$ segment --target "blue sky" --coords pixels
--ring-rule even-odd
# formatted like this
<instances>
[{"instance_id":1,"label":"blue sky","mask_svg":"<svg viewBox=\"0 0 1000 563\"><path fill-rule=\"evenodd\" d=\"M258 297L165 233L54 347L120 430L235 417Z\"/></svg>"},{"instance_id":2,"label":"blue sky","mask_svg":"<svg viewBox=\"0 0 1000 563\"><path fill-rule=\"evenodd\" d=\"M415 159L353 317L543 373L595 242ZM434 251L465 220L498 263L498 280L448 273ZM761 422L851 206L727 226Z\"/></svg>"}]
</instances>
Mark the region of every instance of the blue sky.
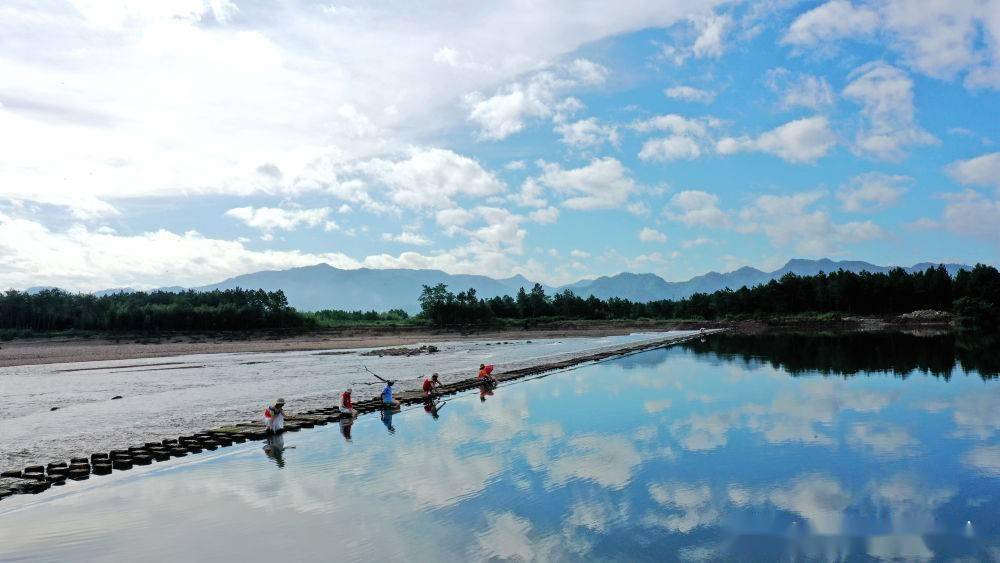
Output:
<instances>
[{"instance_id":1,"label":"blue sky","mask_svg":"<svg viewBox=\"0 0 1000 563\"><path fill-rule=\"evenodd\" d=\"M185 0L171 3L15 2L2 7L0 66L0 287L55 285L72 289L204 284L242 273L326 262L339 267L413 267L505 277L517 273L555 285L622 271L652 272L671 280L748 265L771 270L792 257L855 259L902 266L922 261L997 263L1000 247L1000 3L996 0L950 2L722 2L518 3L456 7L446 2L288 3L278 7L253 2Z\"/></svg>"}]
</instances>

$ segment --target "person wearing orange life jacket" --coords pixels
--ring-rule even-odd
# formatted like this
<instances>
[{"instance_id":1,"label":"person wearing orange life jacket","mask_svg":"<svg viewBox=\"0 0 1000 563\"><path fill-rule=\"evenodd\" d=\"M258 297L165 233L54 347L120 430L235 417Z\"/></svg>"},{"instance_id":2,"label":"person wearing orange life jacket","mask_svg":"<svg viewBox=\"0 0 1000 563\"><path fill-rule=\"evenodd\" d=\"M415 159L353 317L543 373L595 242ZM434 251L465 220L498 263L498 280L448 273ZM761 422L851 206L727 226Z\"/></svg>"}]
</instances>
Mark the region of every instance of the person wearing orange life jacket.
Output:
<instances>
[{"instance_id":1,"label":"person wearing orange life jacket","mask_svg":"<svg viewBox=\"0 0 1000 563\"><path fill-rule=\"evenodd\" d=\"M490 365L481 364L478 372L477 379L489 381L488 382L494 384L498 382L496 378L491 375L494 367L492 364Z\"/></svg>"},{"instance_id":2,"label":"person wearing orange life jacket","mask_svg":"<svg viewBox=\"0 0 1000 563\"><path fill-rule=\"evenodd\" d=\"M264 415L265 431L271 434L277 434L283 431L284 421L284 414L283 409L285 402L283 398L279 398L274 405L266 408Z\"/></svg>"}]
</instances>

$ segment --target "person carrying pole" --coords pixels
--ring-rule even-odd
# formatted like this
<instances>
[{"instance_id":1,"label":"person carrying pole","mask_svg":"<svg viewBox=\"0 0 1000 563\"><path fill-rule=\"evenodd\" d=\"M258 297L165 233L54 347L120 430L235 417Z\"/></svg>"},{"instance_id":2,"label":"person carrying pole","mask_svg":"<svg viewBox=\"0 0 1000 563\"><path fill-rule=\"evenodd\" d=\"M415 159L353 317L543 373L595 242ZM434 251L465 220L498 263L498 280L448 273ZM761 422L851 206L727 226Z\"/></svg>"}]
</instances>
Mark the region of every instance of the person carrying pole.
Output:
<instances>
[{"instance_id":1,"label":"person carrying pole","mask_svg":"<svg viewBox=\"0 0 1000 563\"><path fill-rule=\"evenodd\" d=\"M493 364L489 365L481 364L478 372L477 379L484 380L492 384L497 384L497 379L491 375L494 368Z\"/></svg>"},{"instance_id":2,"label":"person carrying pole","mask_svg":"<svg viewBox=\"0 0 1000 563\"><path fill-rule=\"evenodd\" d=\"M400 402L393 397L393 386L395 382L389 379L381 393L381 399L383 406L391 408L399 406Z\"/></svg>"}]
</instances>

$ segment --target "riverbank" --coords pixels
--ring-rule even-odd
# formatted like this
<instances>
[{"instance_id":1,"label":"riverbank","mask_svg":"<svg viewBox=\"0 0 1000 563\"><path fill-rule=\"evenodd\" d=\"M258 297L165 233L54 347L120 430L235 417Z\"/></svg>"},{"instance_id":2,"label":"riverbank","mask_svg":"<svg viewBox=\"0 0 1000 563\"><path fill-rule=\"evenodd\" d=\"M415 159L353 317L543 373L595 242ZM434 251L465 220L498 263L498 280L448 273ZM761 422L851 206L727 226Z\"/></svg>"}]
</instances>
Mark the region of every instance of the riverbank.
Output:
<instances>
[{"instance_id":1,"label":"riverbank","mask_svg":"<svg viewBox=\"0 0 1000 563\"><path fill-rule=\"evenodd\" d=\"M556 338L617 336L638 332L661 332L715 327L718 323L638 321L616 322L565 321L544 324L528 328L443 329L407 326L379 326L319 329L310 331L286 331L223 332L191 334L60 335L20 339L0 343L0 368L58 363L141 359L200 354L284 352L406 346L423 343L463 340L480 342Z\"/></svg>"},{"instance_id":2,"label":"riverbank","mask_svg":"<svg viewBox=\"0 0 1000 563\"><path fill-rule=\"evenodd\" d=\"M483 342L534 339L615 336L641 332L656 332L724 328L739 332L754 333L776 329L813 331L840 330L930 329L950 330L953 325L949 314L942 317L873 317L799 316L764 319L707 321L697 320L550 321L527 324L521 326L443 329L423 326L393 325L354 326L300 331L271 331L135 334L58 334L16 339L0 343L0 368L70 362L133 360L195 354L253 353L349 349L371 347L409 346L414 344L463 340Z\"/></svg>"}]
</instances>

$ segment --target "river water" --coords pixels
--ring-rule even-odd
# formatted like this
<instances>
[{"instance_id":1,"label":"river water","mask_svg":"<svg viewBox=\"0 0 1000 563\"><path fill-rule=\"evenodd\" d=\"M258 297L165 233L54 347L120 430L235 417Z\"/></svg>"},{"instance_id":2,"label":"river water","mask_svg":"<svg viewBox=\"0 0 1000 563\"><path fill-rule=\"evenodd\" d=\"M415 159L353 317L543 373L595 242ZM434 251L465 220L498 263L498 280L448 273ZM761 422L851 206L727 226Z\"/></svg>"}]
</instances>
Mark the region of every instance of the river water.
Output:
<instances>
[{"instance_id":1,"label":"river water","mask_svg":"<svg viewBox=\"0 0 1000 563\"><path fill-rule=\"evenodd\" d=\"M465 341L437 343L438 353L415 356L363 356L373 349L195 355L147 359L23 366L0 369L0 469L11 469L153 441L251 419L259 419L265 407L280 397L288 400L288 412L338 404L340 392L353 386L355 401L377 395L382 384L364 372L361 366L399 382L399 390L417 387L430 372L440 372L443 382L475 376L480 363L494 363L499 371L545 363L582 354L652 340L682 337L694 331L674 331L591 338L540 339L499 342Z\"/></svg>"},{"instance_id":2,"label":"river water","mask_svg":"<svg viewBox=\"0 0 1000 563\"><path fill-rule=\"evenodd\" d=\"M873 334L806 336L718 336L499 386L492 395L476 391L456 396L434 409L416 406L387 419L367 414L348 427L332 425L286 435L279 444L248 443L62 487L35 497L18 496L0 502L0 560L117 561L208 560L492 560L735 561L1000 560L1000 381L995 344L940 335Z\"/></svg>"}]
</instances>

